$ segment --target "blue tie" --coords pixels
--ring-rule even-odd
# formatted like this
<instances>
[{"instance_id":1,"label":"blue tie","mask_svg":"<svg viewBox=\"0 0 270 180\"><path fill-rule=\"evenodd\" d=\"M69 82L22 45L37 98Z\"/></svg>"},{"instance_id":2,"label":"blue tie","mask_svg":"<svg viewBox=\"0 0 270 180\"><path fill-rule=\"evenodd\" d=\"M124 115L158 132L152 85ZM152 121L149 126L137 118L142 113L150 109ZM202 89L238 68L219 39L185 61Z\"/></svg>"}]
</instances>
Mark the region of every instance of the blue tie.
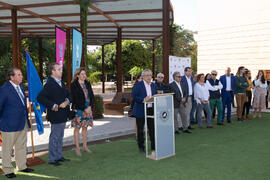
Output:
<instances>
[{"instance_id":1,"label":"blue tie","mask_svg":"<svg viewBox=\"0 0 270 180\"><path fill-rule=\"evenodd\" d=\"M57 80L59 79L56 80L60 87L62 87L61 80Z\"/></svg>"},{"instance_id":2,"label":"blue tie","mask_svg":"<svg viewBox=\"0 0 270 180\"><path fill-rule=\"evenodd\" d=\"M24 100L24 96L21 92L19 86L16 86L16 89L19 96L24 106L25 106Z\"/></svg>"}]
</instances>

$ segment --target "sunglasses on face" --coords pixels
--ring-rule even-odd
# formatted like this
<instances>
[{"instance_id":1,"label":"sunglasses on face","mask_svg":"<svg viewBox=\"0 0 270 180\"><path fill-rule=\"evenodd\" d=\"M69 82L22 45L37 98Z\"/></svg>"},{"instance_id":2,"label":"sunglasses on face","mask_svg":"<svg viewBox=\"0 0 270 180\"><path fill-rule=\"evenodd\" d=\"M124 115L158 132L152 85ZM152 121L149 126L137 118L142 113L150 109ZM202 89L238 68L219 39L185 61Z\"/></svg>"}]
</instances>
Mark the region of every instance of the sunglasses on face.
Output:
<instances>
[{"instance_id":1,"label":"sunglasses on face","mask_svg":"<svg viewBox=\"0 0 270 180\"><path fill-rule=\"evenodd\" d=\"M163 77L157 77L160 78L165 78Z\"/></svg>"},{"instance_id":2,"label":"sunglasses on face","mask_svg":"<svg viewBox=\"0 0 270 180\"><path fill-rule=\"evenodd\" d=\"M218 74L212 74L210 75L216 76Z\"/></svg>"}]
</instances>

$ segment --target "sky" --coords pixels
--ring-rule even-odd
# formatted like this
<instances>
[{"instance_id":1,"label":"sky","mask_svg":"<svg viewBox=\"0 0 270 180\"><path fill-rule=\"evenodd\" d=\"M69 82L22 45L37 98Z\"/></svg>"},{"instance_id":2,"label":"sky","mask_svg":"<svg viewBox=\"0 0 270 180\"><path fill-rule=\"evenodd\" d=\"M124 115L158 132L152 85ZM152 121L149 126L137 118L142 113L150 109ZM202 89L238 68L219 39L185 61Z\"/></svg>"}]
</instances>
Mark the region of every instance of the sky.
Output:
<instances>
[{"instance_id":1,"label":"sky","mask_svg":"<svg viewBox=\"0 0 270 180\"><path fill-rule=\"evenodd\" d=\"M194 31L197 31L198 29L198 0L171 0L172 6L173 4L174 14L174 23L180 25L184 25L184 28Z\"/></svg>"}]
</instances>

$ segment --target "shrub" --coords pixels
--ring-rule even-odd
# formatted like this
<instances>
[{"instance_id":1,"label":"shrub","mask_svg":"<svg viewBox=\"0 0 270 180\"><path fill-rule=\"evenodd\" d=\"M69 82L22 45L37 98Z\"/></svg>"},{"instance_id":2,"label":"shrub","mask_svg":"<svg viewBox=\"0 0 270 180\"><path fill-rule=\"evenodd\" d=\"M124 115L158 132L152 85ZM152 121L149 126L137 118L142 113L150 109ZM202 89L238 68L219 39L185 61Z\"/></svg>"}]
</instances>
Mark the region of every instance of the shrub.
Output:
<instances>
[{"instance_id":1,"label":"shrub","mask_svg":"<svg viewBox=\"0 0 270 180\"><path fill-rule=\"evenodd\" d=\"M88 79L91 83L92 84L96 83L100 81L100 75L103 73L99 72L94 72L90 74L88 78Z\"/></svg>"},{"instance_id":2,"label":"shrub","mask_svg":"<svg viewBox=\"0 0 270 180\"><path fill-rule=\"evenodd\" d=\"M103 118L103 111L104 113L103 104L103 98L99 95L95 95L94 98L95 100L93 112L93 117L94 119L98 119Z\"/></svg>"}]
</instances>

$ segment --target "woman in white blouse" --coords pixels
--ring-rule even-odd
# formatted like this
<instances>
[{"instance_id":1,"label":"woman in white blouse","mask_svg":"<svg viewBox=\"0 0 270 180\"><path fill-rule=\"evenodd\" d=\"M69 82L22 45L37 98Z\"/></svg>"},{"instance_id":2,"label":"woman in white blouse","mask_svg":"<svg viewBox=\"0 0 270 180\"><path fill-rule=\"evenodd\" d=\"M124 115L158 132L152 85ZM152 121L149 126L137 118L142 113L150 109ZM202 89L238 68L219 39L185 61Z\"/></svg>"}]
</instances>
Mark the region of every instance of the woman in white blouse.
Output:
<instances>
[{"instance_id":1,"label":"woman in white blouse","mask_svg":"<svg viewBox=\"0 0 270 180\"><path fill-rule=\"evenodd\" d=\"M256 79L254 81L255 86L254 90L254 94L253 105L252 105L254 109L254 113L253 117L256 118L257 116L257 110L258 112L258 117L262 117L261 110L265 108L265 101L267 85L267 81L265 80L264 73L263 71L259 70Z\"/></svg>"},{"instance_id":2,"label":"woman in white blouse","mask_svg":"<svg viewBox=\"0 0 270 180\"><path fill-rule=\"evenodd\" d=\"M210 97L209 90L214 90L212 91L218 90L218 88L214 86L214 87L204 82L204 74L198 74L197 78L197 82L199 82L195 84L194 91L194 97L197 103L197 116L198 124L199 128L203 128L202 125L202 110L205 110L207 114L207 128L213 128L212 124L211 120L212 122L211 110L209 104L209 99Z\"/></svg>"}]
</instances>

